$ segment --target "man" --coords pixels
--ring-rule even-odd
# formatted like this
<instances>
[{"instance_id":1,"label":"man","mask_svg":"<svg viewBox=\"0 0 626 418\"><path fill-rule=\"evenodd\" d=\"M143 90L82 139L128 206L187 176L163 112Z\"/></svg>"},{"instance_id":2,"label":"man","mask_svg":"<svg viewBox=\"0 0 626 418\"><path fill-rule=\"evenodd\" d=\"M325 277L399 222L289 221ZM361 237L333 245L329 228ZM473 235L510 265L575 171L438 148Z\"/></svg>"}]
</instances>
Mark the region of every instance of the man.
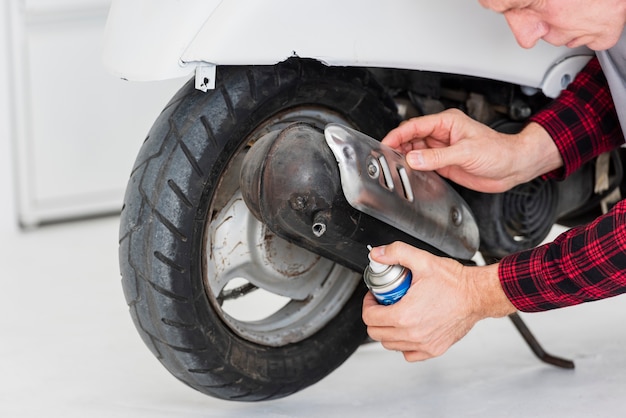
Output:
<instances>
[{"instance_id":1,"label":"man","mask_svg":"<svg viewBox=\"0 0 626 418\"><path fill-rule=\"evenodd\" d=\"M409 120L388 134L382 142L406 153L408 165L417 170L433 170L462 185L482 192L501 192L541 175L561 179L590 159L621 144L626 126L626 21L626 0L479 0L482 6L504 15L519 44L526 48L532 47L541 39L555 45L573 47L585 45L596 51L596 56L553 104L533 117L531 122L517 135L500 134L454 110ZM483 318L505 316L516 311L541 311L609 297L626 292L626 201L621 201L608 213L586 226L572 229L559 236L553 243L506 257L498 264L476 267L466 267L450 259L440 258L402 243L374 248L371 256L379 262L404 265L412 270L414 279L410 290L400 302L390 306L379 306L370 293L364 298L363 315L370 337L381 342L386 349L402 351L407 361L422 360L441 355Z\"/></svg>"}]
</instances>

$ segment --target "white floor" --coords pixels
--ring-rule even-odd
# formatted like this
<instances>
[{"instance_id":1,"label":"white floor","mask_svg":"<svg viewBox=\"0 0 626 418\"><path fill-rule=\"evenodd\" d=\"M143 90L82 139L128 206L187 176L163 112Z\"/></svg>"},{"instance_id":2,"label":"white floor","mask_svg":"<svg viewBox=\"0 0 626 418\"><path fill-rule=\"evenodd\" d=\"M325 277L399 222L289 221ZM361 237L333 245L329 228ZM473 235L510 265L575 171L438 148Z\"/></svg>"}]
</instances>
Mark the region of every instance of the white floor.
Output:
<instances>
[{"instance_id":1,"label":"white floor","mask_svg":"<svg viewBox=\"0 0 626 418\"><path fill-rule=\"evenodd\" d=\"M117 219L113 217L53 226L0 238L0 254L4 272L0 304L0 417L238 417L242 416L309 417L389 416L394 417L593 417L624 416L626 398L626 296L553 312L522 315L548 352L576 360L576 370L563 370L541 363L534 357L508 319L485 321L441 358L421 363L407 364L398 353L384 351L376 343L363 346L339 369L316 385L283 400L259 403L235 403L216 400L189 389L166 372L143 344L134 330L122 294L117 264Z\"/></svg>"}]
</instances>

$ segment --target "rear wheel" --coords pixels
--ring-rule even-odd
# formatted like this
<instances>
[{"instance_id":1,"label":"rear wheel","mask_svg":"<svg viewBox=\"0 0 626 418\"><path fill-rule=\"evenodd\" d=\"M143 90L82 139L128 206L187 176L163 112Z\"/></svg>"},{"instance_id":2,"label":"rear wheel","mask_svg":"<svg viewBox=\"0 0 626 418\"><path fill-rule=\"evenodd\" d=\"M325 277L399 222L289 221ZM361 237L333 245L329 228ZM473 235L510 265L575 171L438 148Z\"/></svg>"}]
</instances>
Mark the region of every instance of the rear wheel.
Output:
<instances>
[{"instance_id":1,"label":"rear wheel","mask_svg":"<svg viewBox=\"0 0 626 418\"><path fill-rule=\"evenodd\" d=\"M393 103L366 70L327 67L310 60L291 59L275 66L218 67L218 89L205 93L197 91L191 81L178 92L156 121L140 152L128 184L120 230L120 260L123 287L136 328L151 351L174 376L199 391L219 398L252 401L283 397L318 381L344 362L367 335L361 320L361 302L365 291L360 275L278 238L250 214L238 189L239 167L247 148L266 132L282 128L295 121L305 121L321 128L328 122L339 122L380 138L397 123Z\"/></svg>"}]
</instances>

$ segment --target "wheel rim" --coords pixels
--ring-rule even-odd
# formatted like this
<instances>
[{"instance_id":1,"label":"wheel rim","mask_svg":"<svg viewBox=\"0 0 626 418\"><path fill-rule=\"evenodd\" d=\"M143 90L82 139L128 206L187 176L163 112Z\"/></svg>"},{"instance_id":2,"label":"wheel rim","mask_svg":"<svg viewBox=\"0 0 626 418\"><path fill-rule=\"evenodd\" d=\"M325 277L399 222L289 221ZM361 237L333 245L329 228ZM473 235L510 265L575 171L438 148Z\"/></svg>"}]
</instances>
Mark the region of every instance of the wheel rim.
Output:
<instances>
[{"instance_id":1,"label":"wheel rim","mask_svg":"<svg viewBox=\"0 0 626 418\"><path fill-rule=\"evenodd\" d=\"M209 299L224 322L238 335L252 342L276 347L301 341L316 333L335 317L349 299L360 280L361 275L290 243L275 235L252 215L242 198L238 184L240 165L247 148L263 135L271 131L281 129L293 122L307 122L320 128L331 122L350 124L338 114L321 108L307 107L285 111L268 120L260 126L244 141L244 145L231 160L227 169L222 176L213 198L205 235L205 254L204 283Z\"/></svg>"}]
</instances>

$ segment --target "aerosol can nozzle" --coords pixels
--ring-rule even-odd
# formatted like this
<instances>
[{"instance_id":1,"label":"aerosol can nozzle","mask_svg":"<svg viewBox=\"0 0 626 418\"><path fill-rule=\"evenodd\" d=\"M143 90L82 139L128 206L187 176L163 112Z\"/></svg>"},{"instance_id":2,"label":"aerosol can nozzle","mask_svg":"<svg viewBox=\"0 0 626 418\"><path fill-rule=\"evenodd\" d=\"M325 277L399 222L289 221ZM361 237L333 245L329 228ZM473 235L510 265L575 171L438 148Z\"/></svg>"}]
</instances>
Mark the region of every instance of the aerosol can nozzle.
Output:
<instances>
[{"instance_id":1,"label":"aerosol can nozzle","mask_svg":"<svg viewBox=\"0 0 626 418\"><path fill-rule=\"evenodd\" d=\"M377 262L371 258L371 253L372 247L373 246L369 245L367 247L370 252L368 255L369 263L369 267L372 272L377 274L381 273L386 270L389 266L389 265Z\"/></svg>"}]
</instances>

